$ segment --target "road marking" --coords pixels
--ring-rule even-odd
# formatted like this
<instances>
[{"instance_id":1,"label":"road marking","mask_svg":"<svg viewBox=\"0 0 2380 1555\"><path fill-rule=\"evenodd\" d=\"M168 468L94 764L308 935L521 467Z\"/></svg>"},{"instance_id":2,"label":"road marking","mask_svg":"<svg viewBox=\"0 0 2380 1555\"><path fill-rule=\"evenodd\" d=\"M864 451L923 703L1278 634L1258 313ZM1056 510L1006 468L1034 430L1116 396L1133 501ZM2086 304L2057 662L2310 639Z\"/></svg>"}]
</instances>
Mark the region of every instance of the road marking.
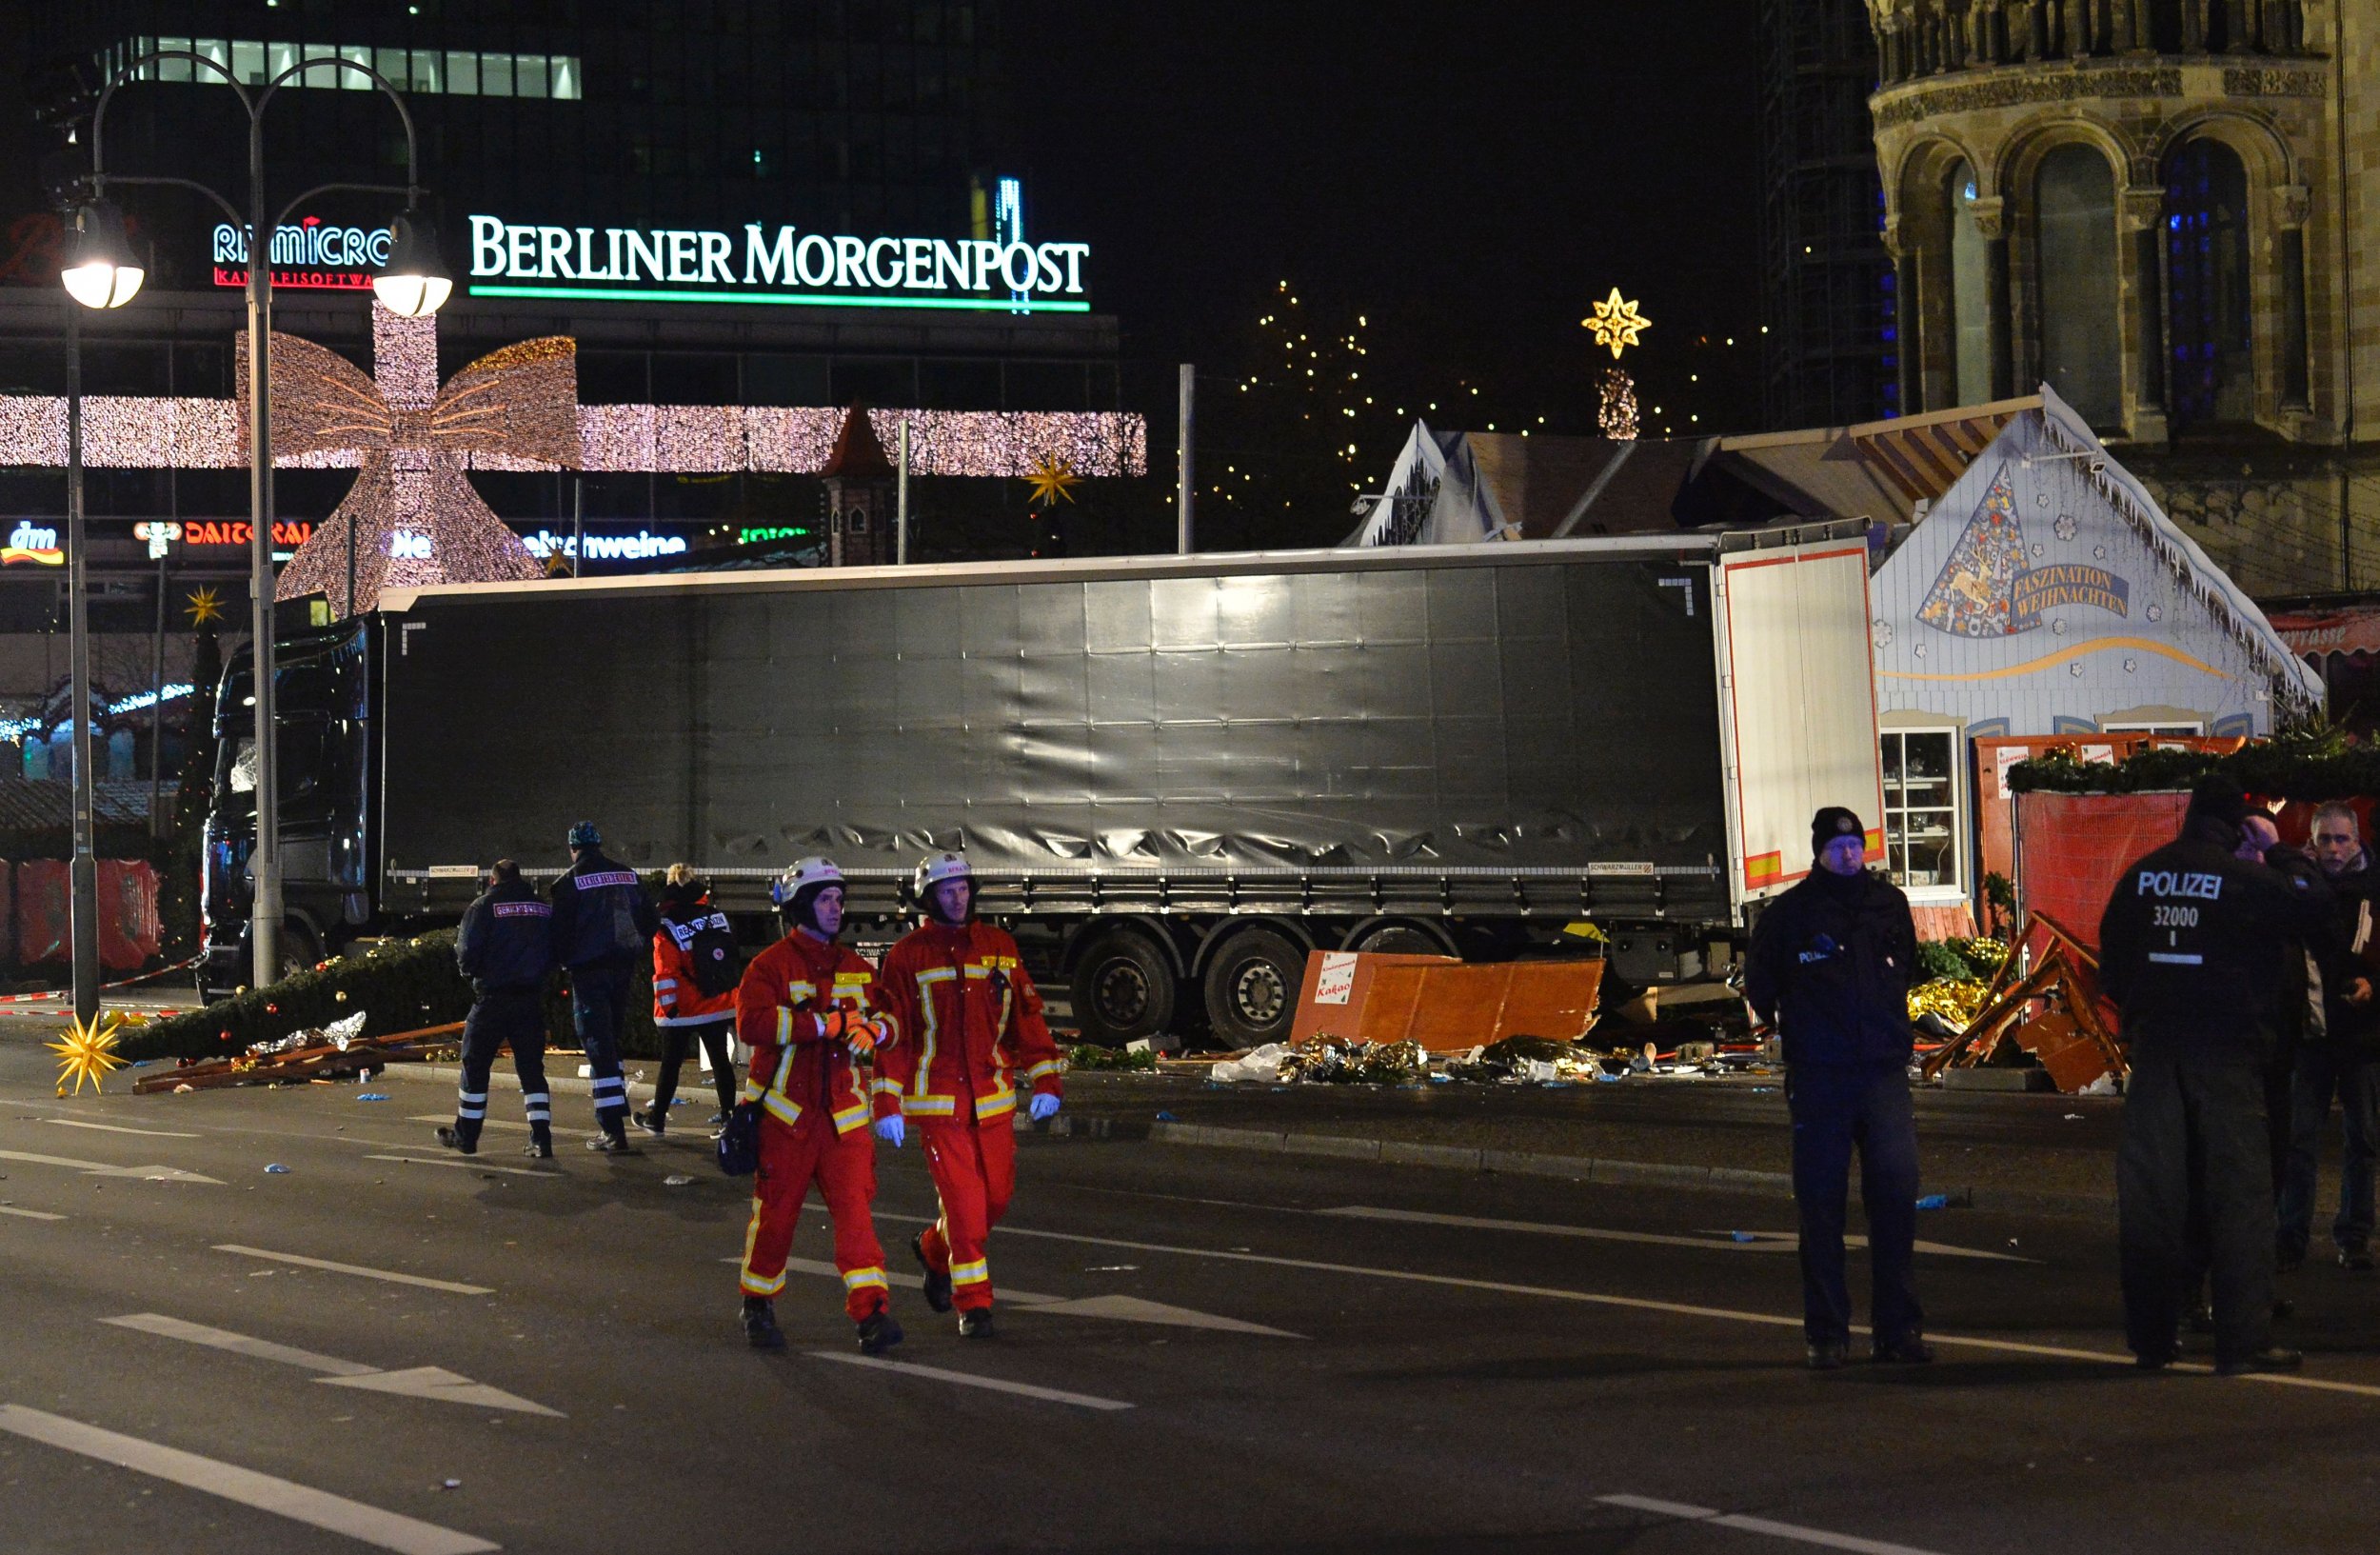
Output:
<instances>
[{"instance_id":1,"label":"road marking","mask_svg":"<svg viewBox=\"0 0 2380 1555\"><path fill-rule=\"evenodd\" d=\"M1528 1296L1597 1306L1796 1329L1803 1327L1802 1318L1610 1294L1227 1250L1188 1247L1002 1226L999 1234L1061 1241L1108 1247ZM1925 1336L1934 1345L2131 1367L2135 1362L2131 1354L1931 1332ZM2251 1372L2239 1380L2380 1398L2380 1386L2311 1378L2290 1373ZM2213 1368L2203 1364L2176 1362L2167 1368L2170 1372L2206 1374ZM932 1218L876 1212L876 1219L927 1225ZM1853 1325L1854 1334L1870 1334L1868 1326Z\"/></svg>"},{"instance_id":2,"label":"road marking","mask_svg":"<svg viewBox=\"0 0 2380 1555\"><path fill-rule=\"evenodd\" d=\"M0 1206L0 1214L50 1222L61 1221L69 1217L62 1214L41 1211L11 1206Z\"/></svg>"},{"instance_id":3,"label":"road marking","mask_svg":"<svg viewBox=\"0 0 2380 1555\"><path fill-rule=\"evenodd\" d=\"M1863 1555L1937 1555L1915 1546L1835 1533L1808 1526L1652 1498L1618 1494L1597 1497L1599 1503L1677 1519L1700 1522Z\"/></svg>"},{"instance_id":4,"label":"road marking","mask_svg":"<svg viewBox=\"0 0 2380 1555\"><path fill-rule=\"evenodd\" d=\"M0 1160L56 1166L80 1171L88 1175L121 1178L164 1180L223 1186L221 1180L166 1166L129 1166L21 1151L0 1150Z\"/></svg>"},{"instance_id":5,"label":"road marking","mask_svg":"<svg viewBox=\"0 0 2380 1555\"><path fill-rule=\"evenodd\" d=\"M153 1313L140 1313L99 1320L109 1324L320 1373L315 1382L485 1408L503 1408L564 1419L560 1412L435 1366L388 1370Z\"/></svg>"},{"instance_id":6,"label":"road marking","mask_svg":"<svg viewBox=\"0 0 2380 1555\"><path fill-rule=\"evenodd\" d=\"M473 1168L482 1171L550 1179L563 1178L567 1174L555 1170L543 1170L496 1165L466 1156L431 1157L395 1154L375 1153L364 1155L364 1160L450 1167Z\"/></svg>"},{"instance_id":7,"label":"road marking","mask_svg":"<svg viewBox=\"0 0 2380 1555\"><path fill-rule=\"evenodd\" d=\"M109 1325L341 1377L373 1374L378 1368L155 1313L139 1313L99 1319Z\"/></svg>"},{"instance_id":8,"label":"road marking","mask_svg":"<svg viewBox=\"0 0 2380 1555\"><path fill-rule=\"evenodd\" d=\"M932 1366L833 1351L807 1352L812 1358L890 1371L903 1375L952 1383L1102 1411L1120 1411L1135 1407L1131 1403L991 1378Z\"/></svg>"},{"instance_id":9,"label":"road marking","mask_svg":"<svg viewBox=\"0 0 2380 1555\"><path fill-rule=\"evenodd\" d=\"M213 1250L338 1273L369 1278L465 1295L486 1295L494 1293L493 1288L446 1281L238 1245L215 1245Z\"/></svg>"},{"instance_id":10,"label":"road marking","mask_svg":"<svg viewBox=\"0 0 2380 1555\"><path fill-rule=\"evenodd\" d=\"M203 1134L195 1133L149 1129L87 1121L57 1118L43 1118L38 1121L49 1125L152 1137L189 1139L203 1138Z\"/></svg>"},{"instance_id":11,"label":"road marking","mask_svg":"<svg viewBox=\"0 0 2380 1555\"><path fill-rule=\"evenodd\" d=\"M524 1122L519 1123L502 1120L483 1119L483 1129L498 1129L527 1133L531 1131L531 1126ZM455 1121L451 1114L411 1115L405 1121L451 1126ZM597 1130L552 1126L550 1131L555 1137L594 1137Z\"/></svg>"},{"instance_id":12,"label":"road marking","mask_svg":"<svg viewBox=\"0 0 2380 1555\"><path fill-rule=\"evenodd\" d=\"M0 1427L13 1434L338 1534L402 1555L481 1555L503 1548L495 1543L259 1472L13 1404L0 1405Z\"/></svg>"},{"instance_id":13,"label":"road marking","mask_svg":"<svg viewBox=\"0 0 2380 1555\"><path fill-rule=\"evenodd\" d=\"M1276 1328L1121 1294L1069 1298L1019 1290L1002 1286L997 1291L999 1302L1022 1311L1058 1314L1295 1339L1307 1337ZM787 1271L840 1279L841 1271L834 1264L818 1260L787 1258ZM887 1276L893 1284L911 1289L922 1289L922 1276L892 1273ZM741 1265L740 1257L726 1257L722 1262Z\"/></svg>"},{"instance_id":14,"label":"road marking","mask_svg":"<svg viewBox=\"0 0 2380 1555\"><path fill-rule=\"evenodd\" d=\"M1583 1239L1756 1253L1797 1252L1798 1233L1712 1230L1690 1235L1676 1235L1355 1206L1311 1211L1322 1216L1497 1230ZM1942 1256L2021 1263L2039 1262L2012 1255L1919 1240L1914 1245L1916 1250ZM1846 1246L1866 1247L1869 1240L1863 1236L1845 1236ZM1733 1240L1739 1235L1752 1240Z\"/></svg>"}]
</instances>

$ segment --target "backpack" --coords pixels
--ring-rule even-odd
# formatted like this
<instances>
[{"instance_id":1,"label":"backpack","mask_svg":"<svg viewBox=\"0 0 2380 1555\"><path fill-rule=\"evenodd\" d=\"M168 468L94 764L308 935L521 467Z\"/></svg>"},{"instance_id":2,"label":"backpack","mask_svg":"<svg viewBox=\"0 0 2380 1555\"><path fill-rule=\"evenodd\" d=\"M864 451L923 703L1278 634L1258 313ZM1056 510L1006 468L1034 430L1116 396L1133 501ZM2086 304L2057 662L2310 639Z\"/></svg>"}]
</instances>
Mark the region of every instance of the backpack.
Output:
<instances>
[{"instance_id":1,"label":"backpack","mask_svg":"<svg viewBox=\"0 0 2380 1555\"><path fill-rule=\"evenodd\" d=\"M741 1102L729 1111L728 1120L716 1144L717 1160L721 1170L730 1177L750 1176L757 1170L759 1150L760 1109L756 1102Z\"/></svg>"},{"instance_id":2,"label":"backpack","mask_svg":"<svg viewBox=\"0 0 2380 1555\"><path fill-rule=\"evenodd\" d=\"M741 982L743 964L739 947L724 913L714 911L704 917L684 922L670 921L667 925L668 932L691 963L694 983L705 997L718 997L733 992Z\"/></svg>"}]
</instances>

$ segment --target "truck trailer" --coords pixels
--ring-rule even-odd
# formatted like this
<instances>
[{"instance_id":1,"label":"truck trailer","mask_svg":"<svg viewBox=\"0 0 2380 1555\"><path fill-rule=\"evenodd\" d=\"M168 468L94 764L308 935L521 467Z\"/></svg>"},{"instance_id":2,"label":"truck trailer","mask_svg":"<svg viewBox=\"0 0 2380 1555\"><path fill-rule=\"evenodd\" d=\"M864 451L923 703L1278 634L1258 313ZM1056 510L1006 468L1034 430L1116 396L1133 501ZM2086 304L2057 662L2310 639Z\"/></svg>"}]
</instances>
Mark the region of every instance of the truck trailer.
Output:
<instances>
[{"instance_id":1,"label":"truck trailer","mask_svg":"<svg viewBox=\"0 0 2380 1555\"><path fill-rule=\"evenodd\" d=\"M1092 1039L1118 1043L1206 1022L1221 1041L1250 1045L1285 1034L1310 949L1438 952L1482 960L1582 951L1581 922L1602 930L1617 975L1640 983L1690 975L1742 934L1758 904L1806 872L1811 812L1839 803L1882 825L1864 536L1844 526L1479 545L648 576L389 590L370 615L290 634L276 646L287 962L307 965L350 939L454 921L498 856L549 875L565 867L569 825L595 820L612 855L644 870L689 862L754 941L769 938L767 885L793 859L824 853L843 867L857 931L888 934L912 909L910 873L926 851L963 848L975 868L981 912L1015 930ZM218 691L219 767L205 856L203 991L246 982L253 822L252 670L237 654Z\"/></svg>"}]
</instances>

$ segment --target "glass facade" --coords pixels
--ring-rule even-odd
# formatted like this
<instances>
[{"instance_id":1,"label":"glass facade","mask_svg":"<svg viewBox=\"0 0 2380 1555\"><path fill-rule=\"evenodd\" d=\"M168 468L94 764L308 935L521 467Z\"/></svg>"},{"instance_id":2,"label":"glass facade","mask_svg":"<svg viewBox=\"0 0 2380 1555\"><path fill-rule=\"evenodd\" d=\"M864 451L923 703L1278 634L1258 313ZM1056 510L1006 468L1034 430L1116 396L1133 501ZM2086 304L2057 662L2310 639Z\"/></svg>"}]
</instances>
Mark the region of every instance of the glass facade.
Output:
<instances>
[{"instance_id":1,"label":"glass facade","mask_svg":"<svg viewBox=\"0 0 2380 1555\"><path fill-rule=\"evenodd\" d=\"M2230 148L2209 138L2188 142L2174 154L2168 172L2166 228L2173 408L2179 424L2252 421L2255 409L2248 183L2244 163Z\"/></svg>"},{"instance_id":2,"label":"glass facade","mask_svg":"<svg viewBox=\"0 0 2380 1555\"><path fill-rule=\"evenodd\" d=\"M2120 429L2123 415L2121 350L2113 171L2104 154L2090 145L2066 145L2048 152L2036 175L2036 273L2039 297L2041 376L2088 421L2100 429Z\"/></svg>"}]
</instances>

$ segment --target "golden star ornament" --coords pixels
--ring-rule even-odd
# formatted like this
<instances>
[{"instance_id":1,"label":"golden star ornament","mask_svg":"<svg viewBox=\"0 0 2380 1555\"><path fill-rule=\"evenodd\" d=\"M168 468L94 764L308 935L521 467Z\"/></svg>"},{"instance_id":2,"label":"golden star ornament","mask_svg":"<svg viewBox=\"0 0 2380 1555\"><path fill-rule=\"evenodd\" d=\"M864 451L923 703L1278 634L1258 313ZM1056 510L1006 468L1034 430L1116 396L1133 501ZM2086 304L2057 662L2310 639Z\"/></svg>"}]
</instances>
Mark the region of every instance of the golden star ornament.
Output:
<instances>
[{"instance_id":1,"label":"golden star ornament","mask_svg":"<svg viewBox=\"0 0 2380 1555\"><path fill-rule=\"evenodd\" d=\"M120 1021L114 1016L95 1017L88 1027L72 1016L65 1039L46 1046L60 1056L61 1069L56 1094L62 1098L69 1094L68 1083L71 1080L73 1092L78 1095L87 1079L95 1092L100 1091L105 1076L127 1062L115 1051L121 1035Z\"/></svg>"},{"instance_id":2,"label":"golden star ornament","mask_svg":"<svg viewBox=\"0 0 2380 1555\"><path fill-rule=\"evenodd\" d=\"M1623 299L1620 290L1615 286L1607 299L1595 303L1593 316L1582 321L1582 326L1591 331L1598 345L1608 347L1616 361L1625 348L1639 346L1641 333L1651 328L1651 321L1639 313L1637 301Z\"/></svg>"},{"instance_id":3,"label":"golden star ornament","mask_svg":"<svg viewBox=\"0 0 2380 1555\"><path fill-rule=\"evenodd\" d=\"M1073 502L1071 488L1081 479L1075 472L1071 464L1058 457L1045 455L1024 477L1033 488L1032 505L1054 507L1059 500Z\"/></svg>"},{"instance_id":4,"label":"golden star ornament","mask_svg":"<svg viewBox=\"0 0 2380 1555\"><path fill-rule=\"evenodd\" d=\"M193 626L223 620L225 613L219 591L212 587L199 588L187 596L186 612Z\"/></svg>"}]
</instances>

